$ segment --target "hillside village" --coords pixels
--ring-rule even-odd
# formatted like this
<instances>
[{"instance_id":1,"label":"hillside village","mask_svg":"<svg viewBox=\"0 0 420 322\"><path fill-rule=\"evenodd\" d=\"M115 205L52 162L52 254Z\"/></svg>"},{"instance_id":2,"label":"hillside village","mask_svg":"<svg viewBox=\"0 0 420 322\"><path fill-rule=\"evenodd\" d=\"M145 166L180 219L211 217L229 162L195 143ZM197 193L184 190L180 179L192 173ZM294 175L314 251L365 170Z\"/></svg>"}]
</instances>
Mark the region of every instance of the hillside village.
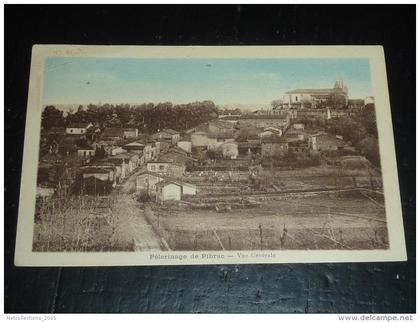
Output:
<instances>
[{"instance_id":1,"label":"hillside village","mask_svg":"<svg viewBox=\"0 0 420 322\"><path fill-rule=\"evenodd\" d=\"M296 90L286 93L281 101L273 102L271 109L261 109L248 113L220 113L193 127L177 130L170 128L161 128L152 133L143 127L101 126L96 122L75 123L70 121L65 127L42 128L37 187L38 205L45 204L51 197L65 200L71 196L96 196L103 198L124 193L129 195L143 210L147 221L163 239L167 249L176 248L179 242L171 241L171 227L178 224L168 217L167 229L162 229L165 225L164 213L178 214L181 221L182 213L193 210L206 216L210 213L229 213L239 209L261 208L263 200L275 196L300 193L309 194L360 189L382 191L381 174L374 162L353 138L336 130L342 120L352 119L370 108L374 111L373 98L362 100L348 100L346 88L338 81L329 92L318 90ZM218 235L215 247L228 248ZM232 247L230 236L228 244ZM186 223L192 218L185 218Z\"/></svg>"}]
</instances>

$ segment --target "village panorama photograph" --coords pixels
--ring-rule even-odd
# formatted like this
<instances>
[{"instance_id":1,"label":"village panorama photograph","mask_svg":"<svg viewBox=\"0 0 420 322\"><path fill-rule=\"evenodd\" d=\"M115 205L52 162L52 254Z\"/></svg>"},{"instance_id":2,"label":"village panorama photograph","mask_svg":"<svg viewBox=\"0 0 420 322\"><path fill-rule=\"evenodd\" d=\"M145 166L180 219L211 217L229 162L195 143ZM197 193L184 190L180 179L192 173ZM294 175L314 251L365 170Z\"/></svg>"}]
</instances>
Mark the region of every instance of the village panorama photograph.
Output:
<instances>
[{"instance_id":1,"label":"village panorama photograph","mask_svg":"<svg viewBox=\"0 0 420 322\"><path fill-rule=\"evenodd\" d=\"M382 110L375 108L368 59L156 59L74 57L47 57L44 64L41 121L32 248L34 252L120 252L187 251L308 250L360 250L389 248L376 117Z\"/></svg>"}]
</instances>

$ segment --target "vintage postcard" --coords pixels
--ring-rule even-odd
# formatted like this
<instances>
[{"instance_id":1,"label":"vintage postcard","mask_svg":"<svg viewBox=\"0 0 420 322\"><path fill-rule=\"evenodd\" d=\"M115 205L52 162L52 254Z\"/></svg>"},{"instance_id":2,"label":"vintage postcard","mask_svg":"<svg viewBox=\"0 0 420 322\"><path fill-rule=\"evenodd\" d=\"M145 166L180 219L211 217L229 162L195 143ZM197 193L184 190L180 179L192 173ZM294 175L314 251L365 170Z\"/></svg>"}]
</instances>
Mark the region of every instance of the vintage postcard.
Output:
<instances>
[{"instance_id":1,"label":"vintage postcard","mask_svg":"<svg viewBox=\"0 0 420 322\"><path fill-rule=\"evenodd\" d=\"M26 125L15 261L16 266L163 265L320 262L406 261L404 234L384 54L381 46L117 46L38 45L33 47Z\"/></svg>"}]
</instances>

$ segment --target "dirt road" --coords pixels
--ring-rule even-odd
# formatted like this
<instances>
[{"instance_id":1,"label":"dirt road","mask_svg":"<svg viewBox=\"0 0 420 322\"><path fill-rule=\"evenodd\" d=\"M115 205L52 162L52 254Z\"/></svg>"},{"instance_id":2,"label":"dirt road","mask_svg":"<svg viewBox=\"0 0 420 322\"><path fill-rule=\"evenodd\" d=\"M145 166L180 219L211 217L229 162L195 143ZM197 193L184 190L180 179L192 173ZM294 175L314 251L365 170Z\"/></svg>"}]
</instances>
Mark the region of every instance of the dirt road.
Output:
<instances>
[{"instance_id":1,"label":"dirt road","mask_svg":"<svg viewBox=\"0 0 420 322\"><path fill-rule=\"evenodd\" d=\"M144 216L144 210L140 208L140 204L134 199L136 175L144 169L140 168L128 176L121 185L115 189L113 193L116 200L116 203L113 210L114 215L118 217L118 225L116 235L120 238L128 239L134 243L134 251L155 251L163 249L159 237L155 232Z\"/></svg>"}]
</instances>

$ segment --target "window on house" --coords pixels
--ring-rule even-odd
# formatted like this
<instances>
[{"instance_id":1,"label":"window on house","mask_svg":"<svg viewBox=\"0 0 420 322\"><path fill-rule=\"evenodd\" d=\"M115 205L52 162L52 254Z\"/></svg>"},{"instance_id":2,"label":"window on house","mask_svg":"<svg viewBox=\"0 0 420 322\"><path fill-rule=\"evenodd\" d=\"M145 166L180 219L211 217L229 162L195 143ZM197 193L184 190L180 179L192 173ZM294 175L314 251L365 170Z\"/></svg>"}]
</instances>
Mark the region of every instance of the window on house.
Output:
<instances>
[{"instance_id":1,"label":"window on house","mask_svg":"<svg viewBox=\"0 0 420 322\"><path fill-rule=\"evenodd\" d=\"M298 96L296 96L295 99L296 103L298 100Z\"/></svg>"},{"instance_id":2,"label":"window on house","mask_svg":"<svg viewBox=\"0 0 420 322\"><path fill-rule=\"evenodd\" d=\"M155 165L151 165L151 169L152 171L156 170L156 166Z\"/></svg>"},{"instance_id":3,"label":"window on house","mask_svg":"<svg viewBox=\"0 0 420 322\"><path fill-rule=\"evenodd\" d=\"M74 130L70 129L70 133L73 133L73 131Z\"/></svg>"},{"instance_id":4,"label":"window on house","mask_svg":"<svg viewBox=\"0 0 420 322\"><path fill-rule=\"evenodd\" d=\"M164 165L160 165L159 168L159 170L164 170L165 166L164 168Z\"/></svg>"}]
</instances>

